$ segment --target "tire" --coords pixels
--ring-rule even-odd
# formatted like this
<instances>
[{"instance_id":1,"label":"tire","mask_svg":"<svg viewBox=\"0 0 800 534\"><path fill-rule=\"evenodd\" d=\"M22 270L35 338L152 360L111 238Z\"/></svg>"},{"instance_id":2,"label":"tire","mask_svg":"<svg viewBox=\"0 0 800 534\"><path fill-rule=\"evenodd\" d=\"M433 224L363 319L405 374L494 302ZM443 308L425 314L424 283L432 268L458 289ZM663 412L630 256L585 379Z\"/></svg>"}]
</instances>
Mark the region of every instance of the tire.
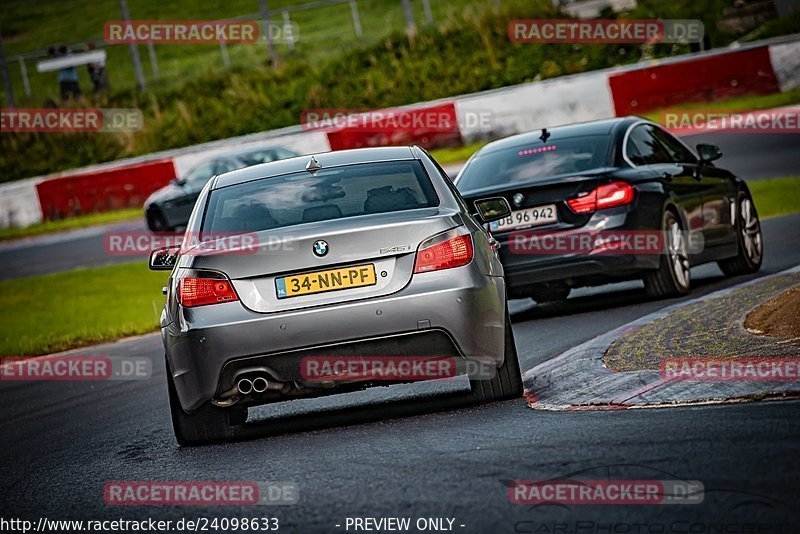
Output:
<instances>
[{"instance_id":1,"label":"tire","mask_svg":"<svg viewBox=\"0 0 800 534\"><path fill-rule=\"evenodd\" d=\"M504 360L503 364L498 368L490 368L494 377L487 380L470 380L472 402L482 404L496 401L522 397L523 391L523 386L510 318L506 312Z\"/></svg>"},{"instance_id":2,"label":"tire","mask_svg":"<svg viewBox=\"0 0 800 534\"><path fill-rule=\"evenodd\" d=\"M146 220L148 228L153 232L161 232L170 230L167 226L165 219L161 211L157 208L151 208L147 210L146 216Z\"/></svg>"},{"instance_id":3,"label":"tire","mask_svg":"<svg viewBox=\"0 0 800 534\"><path fill-rule=\"evenodd\" d=\"M760 269L763 258L763 240L758 215L752 199L748 193L741 191L737 197L737 218L736 225L738 241L738 252L735 257L717 262L720 268L726 276L732 276L755 273Z\"/></svg>"},{"instance_id":4,"label":"tire","mask_svg":"<svg viewBox=\"0 0 800 534\"><path fill-rule=\"evenodd\" d=\"M170 409L174 432L178 445L187 446L199 445L227 440L235 437L239 428L245 423L247 412L246 408L235 407L227 408L220 408L208 401L193 414L188 414L181 408L171 371L167 362L166 372L168 385Z\"/></svg>"},{"instance_id":5,"label":"tire","mask_svg":"<svg viewBox=\"0 0 800 534\"><path fill-rule=\"evenodd\" d=\"M659 298L686 295L689 291L691 283L691 277L690 266L686 242L682 226L677 216L671 211L665 210L662 220L662 225L661 229L667 240L667 250L661 255L658 269L644 275L644 282L646 291L649 296Z\"/></svg>"},{"instance_id":6,"label":"tire","mask_svg":"<svg viewBox=\"0 0 800 534\"><path fill-rule=\"evenodd\" d=\"M530 297L539 304L554 302L561 302L566 300L571 292L571 288L563 284L551 284L553 285L541 286L530 292Z\"/></svg>"}]
</instances>

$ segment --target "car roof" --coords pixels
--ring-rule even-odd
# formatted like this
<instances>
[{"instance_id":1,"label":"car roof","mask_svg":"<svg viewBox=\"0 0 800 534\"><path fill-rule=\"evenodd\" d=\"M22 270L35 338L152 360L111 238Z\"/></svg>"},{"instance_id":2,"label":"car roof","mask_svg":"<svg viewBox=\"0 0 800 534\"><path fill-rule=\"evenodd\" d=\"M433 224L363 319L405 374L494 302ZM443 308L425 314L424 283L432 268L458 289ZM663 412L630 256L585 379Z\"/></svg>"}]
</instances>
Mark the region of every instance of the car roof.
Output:
<instances>
[{"instance_id":1,"label":"car roof","mask_svg":"<svg viewBox=\"0 0 800 534\"><path fill-rule=\"evenodd\" d=\"M245 149L240 149L228 153L220 154L214 157L232 157L239 156L244 154L248 154L257 153L262 151L273 150L278 150L278 149L293 153L299 155L296 151L281 146L273 145L265 145L267 146L252 147Z\"/></svg>"},{"instance_id":2,"label":"car roof","mask_svg":"<svg viewBox=\"0 0 800 534\"><path fill-rule=\"evenodd\" d=\"M335 151L289 158L239 169L218 176L210 189L216 189L264 178L304 171L312 155L323 168L334 167L353 164L416 159L411 147L404 147L378 147Z\"/></svg>"},{"instance_id":3,"label":"car roof","mask_svg":"<svg viewBox=\"0 0 800 534\"><path fill-rule=\"evenodd\" d=\"M628 117L605 119L546 128L550 136L547 141L552 142L561 139L598 135L611 135L615 128L620 126L625 127L634 122L644 120L640 117L628 116ZM492 152L512 148L531 143L541 143L542 129L532 131L514 135L489 143L477 152L482 155Z\"/></svg>"},{"instance_id":4,"label":"car roof","mask_svg":"<svg viewBox=\"0 0 800 534\"><path fill-rule=\"evenodd\" d=\"M213 154L202 159L193 165L186 174L188 174L200 167L211 163L218 159L231 158L236 158L243 155L256 153L269 150L277 150L279 149L299 155L296 151L277 145L265 145L267 146L252 147L244 149L241 148L227 152L222 152Z\"/></svg>"}]
</instances>

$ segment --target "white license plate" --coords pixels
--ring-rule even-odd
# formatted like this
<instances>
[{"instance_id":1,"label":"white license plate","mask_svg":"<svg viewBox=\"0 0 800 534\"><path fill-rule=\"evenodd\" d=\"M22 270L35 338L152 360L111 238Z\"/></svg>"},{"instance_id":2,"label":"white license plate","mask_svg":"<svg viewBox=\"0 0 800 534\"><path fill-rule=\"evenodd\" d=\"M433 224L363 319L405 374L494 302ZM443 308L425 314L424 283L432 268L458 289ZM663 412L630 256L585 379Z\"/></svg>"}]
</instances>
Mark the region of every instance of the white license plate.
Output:
<instances>
[{"instance_id":1,"label":"white license plate","mask_svg":"<svg viewBox=\"0 0 800 534\"><path fill-rule=\"evenodd\" d=\"M556 204L551 204L526 209L513 211L508 217L491 223L490 227L492 231L504 231L557 222Z\"/></svg>"}]
</instances>

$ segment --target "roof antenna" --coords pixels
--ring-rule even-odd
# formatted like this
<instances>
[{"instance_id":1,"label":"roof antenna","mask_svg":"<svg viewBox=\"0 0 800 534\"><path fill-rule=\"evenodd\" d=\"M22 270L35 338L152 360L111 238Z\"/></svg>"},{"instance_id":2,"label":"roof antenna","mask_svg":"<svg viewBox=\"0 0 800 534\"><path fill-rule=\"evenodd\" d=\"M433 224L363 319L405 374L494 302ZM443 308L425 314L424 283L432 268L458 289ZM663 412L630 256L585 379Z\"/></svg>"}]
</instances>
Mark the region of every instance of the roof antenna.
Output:
<instances>
[{"instance_id":1,"label":"roof antenna","mask_svg":"<svg viewBox=\"0 0 800 534\"><path fill-rule=\"evenodd\" d=\"M312 155L310 160L305 167L307 171L313 174L322 169L322 167L313 155Z\"/></svg>"},{"instance_id":2,"label":"roof antenna","mask_svg":"<svg viewBox=\"0 0 800 534\"><path fill-rule=\"evenodd\" d=\"M544 128L543 127L542 132L539 138L545 143L547 142L547 139L552 135L546 130L548 129Z\"/></svg>"}]
</instances>

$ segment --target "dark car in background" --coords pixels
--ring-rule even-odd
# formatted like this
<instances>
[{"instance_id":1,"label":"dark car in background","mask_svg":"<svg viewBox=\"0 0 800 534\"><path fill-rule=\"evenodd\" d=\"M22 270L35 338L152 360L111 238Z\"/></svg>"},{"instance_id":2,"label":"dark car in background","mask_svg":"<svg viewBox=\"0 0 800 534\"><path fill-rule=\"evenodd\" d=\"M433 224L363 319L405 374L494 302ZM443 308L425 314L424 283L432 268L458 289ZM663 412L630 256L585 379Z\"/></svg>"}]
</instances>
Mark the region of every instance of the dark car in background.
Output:
<instances>
[{"instance_id":1,"label":"dark car in background","mask_svg":"<svg viewBox=\"0 0 800 534\"><path fill-rule=\"evenodd\" d=\"M642 278L649 295L658 297L680 295L690 291L690 266L716 261L727 276L758 271L764 254L759 219L746 182L712 163L723 155L715 145L699 144L696 153L659 125L636 116L583 123L525 133L490 143L473 155L454 182L466 200L496 196L504 198L512 205L512 215L491 225L491 233L499 241L510 298L530 297L539 302L566 300L572 288ZM601 233L642 234L658 232L663 245L658 253L629 252L608 254L606 250L555 251L531 250L530 243L546 234L568 235L580 232L593 236Z\"/></svg>"},{"instance_id":2,"label":"dark car in background","mask_svg":"<svg viewBox=\"0 0 800 534\"><path fill-rule=\"evenodd\" d=\"M171 231L185 227L200 192L207 182L214 176L245 167L298 156L296 152L280 147L263 147L228 153L207 159L194 167L184 176L175 179L168 185L152 193L145 202L144 206L146 222L149 229L154 232Z\"/></svg>"}]
</instances>

